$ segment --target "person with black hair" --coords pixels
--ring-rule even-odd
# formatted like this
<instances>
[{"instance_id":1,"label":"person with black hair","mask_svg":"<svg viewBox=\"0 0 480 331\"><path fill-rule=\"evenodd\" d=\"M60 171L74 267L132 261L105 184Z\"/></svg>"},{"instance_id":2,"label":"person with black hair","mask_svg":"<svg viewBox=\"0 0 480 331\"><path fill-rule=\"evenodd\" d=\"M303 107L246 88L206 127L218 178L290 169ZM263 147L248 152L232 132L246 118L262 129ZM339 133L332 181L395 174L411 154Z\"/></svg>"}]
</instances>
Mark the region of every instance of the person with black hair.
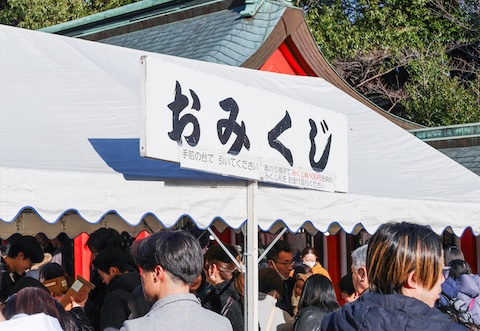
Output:
<instances>
[{"instance_id":1,"label":"person with black hair","mask_svg":"<svg viewBox=\"0 0 480 331\"><path fill-rule=\"evenodd\" d=\"M61 287L52 286L49 290L52 295L59 301L61 301L68 289L73 283L72 279L70 277L66 272L64 268L58 263L52 262L53 263L48 263L41 267L39 271L39 280L43 283L49 283L54 279L59 278L62 285Z\"/></svg>"},{"instance_id":2,"label":"person with black hair","mask_svg":"<svg viewBox=\"0 0 480 331\"><path fill-rule=\"evenodd\" d=\"M294 323L294 331L320 331L322 321L325 315L338 309L339 305L336 299L335 291L332 282L325 276L320 274L316 274L309 277L305 282L299 304L299 310Z\"/></svg>"},{"instance_id":3,"label":"person with black hair","mask_svg":"<svg viewBox=\"0 0 480 331\"><path fill-rule=\"evenodd\" d=\"M106 295L103 301L100 313L100 330L111 328L119 329L125 320L127 320L131 312L128 304L131 293L137 286L141 284L139 272L135 271L127 271L127 260L125 255L120 248L108 248L101 251L93 261L93 265L97 270L104 283L107 285L106 290Z\"/></svg>"},{"instance_id":4,"label":"person with black hair","mask_svg":"<svg viewBox=\"0 0 480 331\"><path fill-rule=\"evenodd\" d=\"M452 300L458 297L458 293L457 284L455 280L451 276L449 271L450 267L449 264L454 260L461 261L465 261L464 255L460 248L456 246L448 246L444 251L444 257L446 269L444 271L444 277L445 279L441 286L442 290L440 297L435 304L437 308L444 307L450 305ZM468 270L468 273L471 273L471 270Z\"/></svg>"},{"instance_id":5,"label":"person with black hair","mask_svg":"<svg viewBox=\"0 0 480 331\"><path fill-rule=\"evenodd\" d=\"M16 282L25 276L25 271L31 268L34 263L38 263L42 261L44 257L43 249L33 236L19 236L13 240L6 256L1 258L0 265L0 301L5 301L7 297L12 294Z\"/></svg>"},{"instance_id":6,"label":"person with black hair","mask_svg":"<svg viewBox=\"0 0 480 331\"><path fill-rule=\"evenodd\" d=\"M294 314L291 298L296 281L290 274L293 269L294 260L293 259L292 249L289 243L283 240L278 240L266 255L268 264L268 266L276 271L280 276L283 282L283 295L277 302L277 307L287 311L292 317Z\"/></svg>"},{"instance_id":7,"label":"person with black hair","mask_svg":"<svg viewBox=\"0 0 480 331\"><path fill-rule=\"evenodd\" d=\"M341 298L347 303L355 301L358 297L357 293L354 287L353 282L352 274L351 272L341 278L338 284L339 289L341 293Z\"/></svg>"},{"instance_id":8,"label":"person with black hair","mask_svg":"<svg viewBox=\"0 0 480 331\"><path fill-rule=\"evenodd\" d=\"M154 303L149 312L143 317L125 321L120 331L140 330L145 331L153 331L159 329L181 331L202 331L206 330L231 331L232 327L228 319L202 307L194 294L189 293L190 285L201 272L204 265L203 260L203 253L199 243L190 233L180 230L162 230L142 240L134 242L132 249L133 256L137 264L142 270L141 278L144 295L146 300Z\"/></svg>"},{"instance_id":9,"label":"person with black hair","mask_svg":"<svg viewBox=\"0 0 480 331\"><path fill-rule=\"evenodd\" d=\"M37 287L49 292L45 285L38 280L31 277L23 277L23 278L16 282L15 287L14 285L13 293L17 293L18 292L24 288L29 287Z\"/></svg>"},{"instance_id":10,"label":"person with black hair","mask_svg":"<svg viewBox=\"0 0 480 331\"><path fill-rule=\"evenodd\" d=\"M46 235L45 233L41 232L35 236L35 238L37 241L42 247L45 253L53 254L54 250L55 252L55 248L52 244L50 240Z\"/></svg>"},{"instance_id":11,"label":"person with black hair","mask_svg":"<svg viewBox=\"0 0 480 331\"><path fill-rule=\"evenodd\" d=\"M123 247L121 234L115 229L111 228L100 228L91 233L86 245L92 253L91 258L92 262L100 252L108 248L117 248L122 249L127 259L127 271L139 270L135 264L129 250ZM101 309L106 293L106 285L99 276L96 269L92 268L90 277L90 281L96 286L89 294L85 309L96 331L101 331L100 326L100 315Z\"/></svg>"},{"instance_id":12,"label":"person with black hair","mask_svg":"<svg viewBox=\"0 0 480 331\"><path fill-rule=\"evenodd\" d=\"M92 260L94 260L98 253L105 249L114 247L121 248L122 246L122 241L120 233L116 230L112 228L100 228L90 234L90 236L86 243L92 254Z\"/></svg>"}]
</instances>

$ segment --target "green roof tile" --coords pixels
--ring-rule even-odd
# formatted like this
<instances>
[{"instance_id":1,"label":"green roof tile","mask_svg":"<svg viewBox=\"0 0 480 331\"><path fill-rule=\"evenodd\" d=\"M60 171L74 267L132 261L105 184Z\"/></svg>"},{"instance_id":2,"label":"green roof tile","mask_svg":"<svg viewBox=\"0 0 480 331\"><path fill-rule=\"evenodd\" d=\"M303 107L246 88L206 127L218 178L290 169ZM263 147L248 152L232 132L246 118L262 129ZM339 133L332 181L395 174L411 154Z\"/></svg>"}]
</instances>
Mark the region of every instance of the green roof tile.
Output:
<instances>
[{"instance_id":1,"label":"green roof tile","mask_svg":"<svg viewBox=\"0 0 480 331\"><path fill-rule=\"evenodd\" d=\"M258 50L278 22L286 8L284 3L266 1L262 6L253 20L241 18L240 13L244 6L238 7L167 24L157 26L121 35L99 40L104 43L176 56L235 66L239 66Z\"/></svg>"}]
</instances>

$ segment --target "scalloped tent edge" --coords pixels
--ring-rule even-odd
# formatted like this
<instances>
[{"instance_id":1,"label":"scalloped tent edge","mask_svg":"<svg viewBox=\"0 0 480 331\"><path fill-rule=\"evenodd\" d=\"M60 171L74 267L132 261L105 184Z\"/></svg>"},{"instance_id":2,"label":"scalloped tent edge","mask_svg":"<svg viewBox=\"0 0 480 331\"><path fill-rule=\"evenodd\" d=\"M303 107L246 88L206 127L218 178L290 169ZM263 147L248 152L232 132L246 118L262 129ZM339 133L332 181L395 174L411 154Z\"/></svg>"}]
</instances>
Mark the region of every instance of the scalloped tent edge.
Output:
<instances>
[{"instance_id":1,"label":"scalloped tent edge","mask_svg":"<svg viewBox=\"0 0 480 331\"><path fill-rule=\"evenodd\" d=\"M201 230L205 230L211 226L221 233L229 228L237 232L243 231L245 225L245 221L238 228L232 228L225 220L220 217L215 217L207 226L198 224L188 215L181 215L176 221L171 224L167 225L154 215L150 213L145 214L137 223L130 224L120 215L114 211L107 212L99 219L95 221L88 221L77 211L69 210L62 214L54 221L50 222L37 213L36 209L30 208L24 208L10 221L5 221L0 228L0 238L7 238L12 234L16 232L26 235L35 235L40 232L44 233L50 238L54 238L58 233L63 232L67 234L71 239L83 233L89 234L102 227L113 228L121 233L126 232L135 237L143 231L153 233L165 228L182 228L186 223L191 222ZM263 229L259 227L259 230L273 234L281 232L285 227L289 233L297 233L301 228L312 235L322 232L334 235L342 230L350 234L358 234L361 230L366 230L362 224L357 224L351 229L343 229L340 224L335 222L330 224L327 228L322 231L316 228L310 221L306 221L297 229L290 229L288 225L281 220L276 220L269 228Z\"/></svg>"}]
</instances>

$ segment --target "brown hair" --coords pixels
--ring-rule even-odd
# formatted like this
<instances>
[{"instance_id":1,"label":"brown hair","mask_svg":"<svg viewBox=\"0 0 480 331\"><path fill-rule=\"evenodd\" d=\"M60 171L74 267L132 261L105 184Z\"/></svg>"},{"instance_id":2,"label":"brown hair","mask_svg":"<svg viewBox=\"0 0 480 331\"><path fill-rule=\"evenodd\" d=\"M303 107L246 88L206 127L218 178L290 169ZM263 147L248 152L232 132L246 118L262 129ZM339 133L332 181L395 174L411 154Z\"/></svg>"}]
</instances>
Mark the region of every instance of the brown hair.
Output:
<instances>
[{"instance_id":1,"label":"brown hair","mask_svg":"<svg viewBox=\"0 0 480 331\"><path fill-rule=\"evenodd\" d=\"M448 246L450 247L446 248L444 253L445 261L444 260L445 265L449 265L451 261L456 260L465 260L463 252L456 246Z\"/></svg>"},{"instance_id":2,"label":"brown hair","mask_svg":"<svg viewBox=\"0 0 480 331\"><path fill-rule=\"evenodd\" d=\"M415 271L418 282L428 290L431 290L442 274L444 264L443 261L443 252L440 237L433 232L429 227L404 222L402 223L388 223L381 226L371 238L368 245L366 265L371 291L386 294L402 293L401 291L407 280L409 272Z\"/></svg>"},{"instance_id":3,"label":"brown hair","mask_svg":"<svg viewBox=\"0 0 480 331\"><path fill-rule=\"evenodd\" d=\"M311 247L306 247L302 250L301 255L303 257L308 254L312 254L316 256L317 257L318 257L317 250L316 252L315 248Z\"/></svg>"},{"instance_id":4,"label":"brown hair","mask_svg":"<svg viewBox=\"0 0 480 331\"><path fill-rule=\"evenodd\" d=\"M2 312L7 320L17 314L23 313L29 315L40 313L44 313L58 319L62 327L66 331L70 331L77 330L73 320L70 315L68 315L61 304L51 296L48 292L43 289L35 287L26 287L8 298Z\"/></svg>"},{"instance_id":5,"label":"brown hair","mask_svg":"<svg viewBox=\"0 0 480 331\"><path fill-rule=\"evenodd\" d=\"M283 289L283 283L281 278L277 272L274 269L266 267L268 268L263 268L259 269L258 275L259 281L259 292L263 293L268 294L272 293L273 291L277 292L278 296L281 297Z\"/></svg>"},{"instance_id":6,"label":"brown hair","mask_svg":"<svg viewBox=\"0 0 480 331\"><path fill-rule=\"evenodd\" d=\"M227 254L220 245L214 245L209 248L205 254L205 262L209 265L215 264L218 268L220 277L224 280L229 280L234 282L234 286L237 291L241 297L243 302L245 292L244 287L245 281L243 273L239 270L236 265ZM232 245L225 245L228 250L238 261L240 254L236 248Z\"/></svg>"}]
</instances>

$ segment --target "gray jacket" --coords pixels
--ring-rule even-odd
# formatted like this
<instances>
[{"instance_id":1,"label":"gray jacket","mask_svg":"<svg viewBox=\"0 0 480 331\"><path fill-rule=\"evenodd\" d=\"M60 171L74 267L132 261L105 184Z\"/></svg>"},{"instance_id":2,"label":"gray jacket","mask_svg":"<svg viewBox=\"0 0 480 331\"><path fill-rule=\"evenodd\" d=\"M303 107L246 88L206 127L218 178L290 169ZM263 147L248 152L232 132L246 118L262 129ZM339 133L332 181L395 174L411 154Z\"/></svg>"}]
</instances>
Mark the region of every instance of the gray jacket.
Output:
<instances>
[{"instance_id":1,"label":"gray jacket","mask_svg":"<svg viewBox=\"0 0 480 331\"><path fill-rule=\"evenodd\" d=\"M207 330L224 331L232 331L232 327L228 319L212 311L203 308L197 298L192 294L176 294L157 300L150 310L145 316L135 319L125 321L120 331L158 331L162 330L171 331L203 331Z\"/></svg>"}]
</instances>

